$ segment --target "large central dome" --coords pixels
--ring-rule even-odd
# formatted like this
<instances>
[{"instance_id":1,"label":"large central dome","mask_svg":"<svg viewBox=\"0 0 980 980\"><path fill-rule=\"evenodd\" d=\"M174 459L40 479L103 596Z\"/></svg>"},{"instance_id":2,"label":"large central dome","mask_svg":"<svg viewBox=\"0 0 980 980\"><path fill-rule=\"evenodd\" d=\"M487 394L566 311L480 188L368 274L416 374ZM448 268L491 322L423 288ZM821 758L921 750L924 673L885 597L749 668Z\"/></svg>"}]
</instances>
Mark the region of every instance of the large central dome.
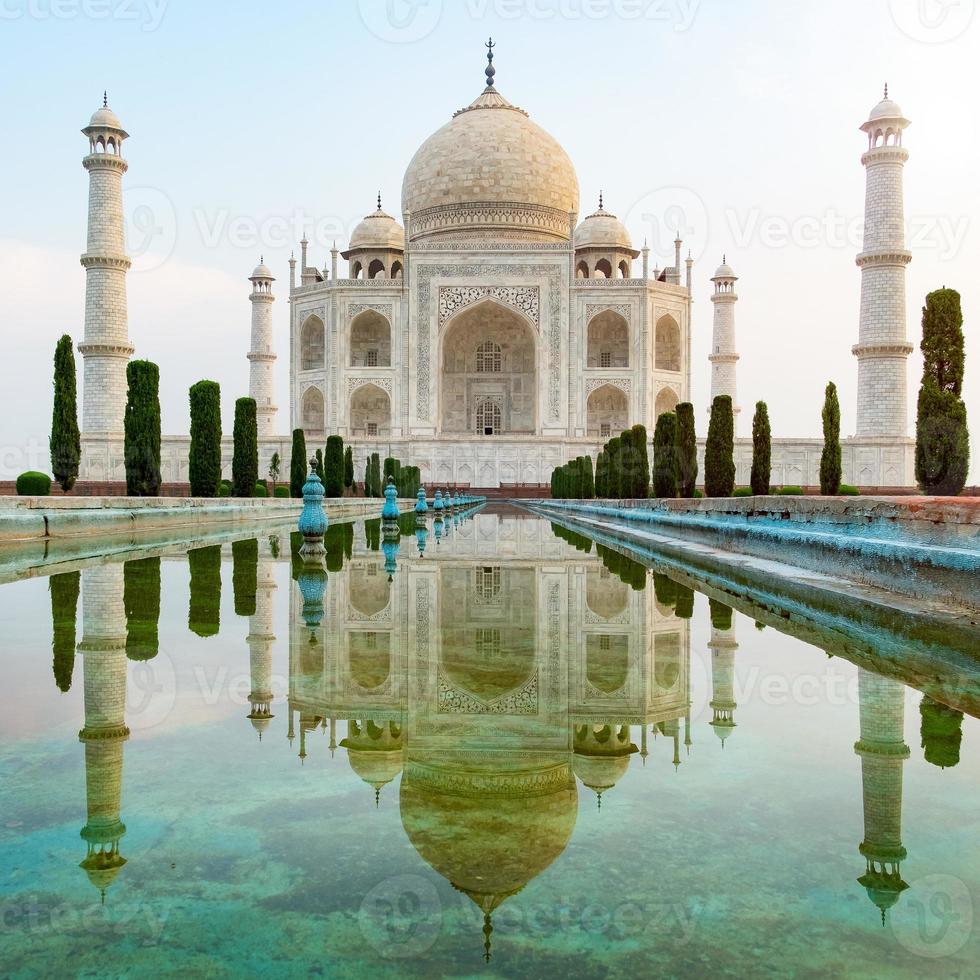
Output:
<instances>
[{"instance_id":1,"label":"large central dome","mask_svg":"<svg viewBox=\"0 0 980 980\"><path fill-rule=\"evenodd\" d=\"M579 190L577 175L569 157L555 139L528 118L527 113L509 103L490 84L476 100L423 143L408 166L403 183L402 198L403 211L411 211L410 240L419 241L458 239L541 241L569 241L569 212L578 212Z\"/></svg>"}]
</instances>

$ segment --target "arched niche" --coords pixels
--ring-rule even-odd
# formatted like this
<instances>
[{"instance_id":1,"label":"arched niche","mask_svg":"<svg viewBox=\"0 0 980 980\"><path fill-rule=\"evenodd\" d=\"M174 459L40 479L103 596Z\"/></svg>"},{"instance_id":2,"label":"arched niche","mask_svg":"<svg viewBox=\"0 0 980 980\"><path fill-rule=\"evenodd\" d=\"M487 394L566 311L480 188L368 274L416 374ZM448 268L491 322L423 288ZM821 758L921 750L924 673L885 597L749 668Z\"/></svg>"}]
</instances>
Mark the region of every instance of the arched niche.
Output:
<instances>
[{"instance_id":1,"label":"arched niche","mask_svg":"<svg viewBox=\"0 0 980 980\"><path fill-rule=\"evenodd\" d=\"M630 587L618 577L611 574L604 568L589 568L586 580L586 601L588 609L597 617L608 621L620 616L628 610Z\"/></svg>"},{"instance_id":2,"label":"arched niche","mask_svg":"<svg viewBox=\"0 0 980 980\"><path fill-rule=\"evenodd\" d=\"M536 431L537 389L536 354L536 336L530 323L520 313L492 300L488 300L460 312L448 323L442 342L440 389L440 416L442 432L477 432L478 412L496 417L494 405L499 413L499 430L495 424L493 435L504 433L532 434Z\"/></svg>"},{"instance_id":3,"label":"arched niche","mask_svg":"<svg viewBox=\"0 0 980 980\"><path fill-rule=\"evenodd\" d=\"M325 365L324 323L317 315L310 315L302 325L300 339L300 369L305 371L323 369Z\"/></svg>"},{"instance_id":4,"label":"arched niche","mask_svg":"<svg viewBox=\"0 0 980 980\"><path fill-rule=\"evenodd\" d=\"M390 435L391 405L389 394L375 384L364 384L354 390L351 396L350 407L350 425L352 433L355 437L378 437Z\"/></svg>"},{"instance_id":5,"label":"arched niche","mask_svg":"<svg viewBox=\"0 0 980 980\"><path fill-rule=\"evenodd\" d=\"M672 388L664 387L658 393L655 404L655 415L657 419L664 413L675 411L679 401L677 394Z\"/></svg>"},{"instance_id":6,"label":"arched niche","mask_svg":"<svg viewBox=\"0 0 980 980\"><path fill-rule=\"evenodd\" d=\"M322 433L324 429L324 397L319 388L311 387L304 394L302 400L302 428L306 431L312 433Z\"/></svg>"},{"instance_id":7,"label":"arched niche","mask_svg":"<svg viewBox=\"0 0 980 980\"><path fill-rule=\"evenodd\" d=\"M627 396L621 389L613 385L605 384L593 391L589 396L587 403L587 430L589 438L608 438L617 434L629 427L629 405Z\"/></svg>"},{"instance_id":8,"label":"arched niche","mask_svg":"<svg viewBox=\"0 0 980 980\"><path fill-rule=\"evenodd\" d=\"M351 680L361 689L367 691L375 690L385 684L390 674L391 665L390 646L390 635L386 632L372 632L350 631L348 635L348 654Z\"/></svg>"},{"instance_id":9,"label":"arched niche","mask_svg":"<svg viewBox=\"0 0 980 980\"><path fill-rule=\"evenodd\" d=\"M627 635L588 634L586 644L586 675L590 685L597 690L606 694L613 694L621 690L627 682L629 669L629 643Z\"/></svg>"},{"instance_id":10,"label":"arched niche","mask_svg":"<svg viewBox=\"0 0 980 980\"><path fill-rule=\"evenodd\" d=\"M587 367L592 368L625 368L629 366L629 349L630 343L628 322L622 315L612 310L606 310L599 313L590 320L587 329Z\"/></svg>"},{"instance_id":11,"label":"arched niche","mask_svg":"<svg viewBox=\"0 0 980 980\"><path fill-rule=\"evenodd\" d=\"M391 339L391 327L387 318L375 310L366 310L355 316L351 322L350 335L350 347L351 367L390 367L392 346Z\"/></svg>"},{"instance_id":12,"label":"arched niche","mask_svg":"<svg viewBox=\"0 0 980 980\"><path fill-rule=\"evenodd\" d=\"M675 319L669 315L664 315L657 321L655 343L655 365L657 370L676 372L681 371L681 338L680 329Z\"/></svg>"}]
</instances>

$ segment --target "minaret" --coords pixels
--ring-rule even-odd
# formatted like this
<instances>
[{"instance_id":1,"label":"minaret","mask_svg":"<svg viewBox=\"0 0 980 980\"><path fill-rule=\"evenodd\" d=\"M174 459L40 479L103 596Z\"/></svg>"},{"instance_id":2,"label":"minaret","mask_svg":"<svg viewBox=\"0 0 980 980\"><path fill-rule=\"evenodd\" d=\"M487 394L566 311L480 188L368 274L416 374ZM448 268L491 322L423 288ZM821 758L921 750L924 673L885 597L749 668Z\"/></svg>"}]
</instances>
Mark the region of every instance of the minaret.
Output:
<instances>
[{"instance_id":1,"label":"minaret","mask_svg":"<svg viewBox=\"0 0 980 980\"><path fill-rule=\"evenodd\" d=\"M278 410L274 403L274 365L277 359L273 350L272 305L275 298L272 293L272 284L275 280L270 270L261 261L250 277L253 286L250 298L252 306L251 349L247 356L250 363L250 376L249 397L255 400L257 411L257 425L259 441L273 439L276 434L276 415Z\"/></svg>"},{"instance_id":2,"label":"minaret","mask_svg":"<svg viewBox=\"0 0 980 980\"><path fill-rule=\"evenodd\" d=\"M735 305L738 299L735 289L735 283L738 278L727 262L727 257L723 257L723 262L712 278L715 288L711 300L714 305L713 336L711 353L709 359L712 364L711 391L712 404L718 395L731 395L736 420L740 409L737 402L736 367L740 355L736 352L735 329Z\"/></svg>"},{"instance_id":3,"label":"minaret","mask_svg":"<svg viewBox=\"0 0 980 980\"><path fill-rule=\"evenodd\" d=\"M129 167L121 155L122 143L128 136L104 98L103 106L94 113L88 126L81 131L89 139L89 153L82 162L89 175L89 196L87 246L80 262L86 270L86 295L84 341L78 346L84 362L83 411L82 433L122 435L127 389L126 366L134 351L128 333L126 274L132 264L126 255L122 198L122 177Z\"/></svg>"},{"instance_id":4,"label":"minaret","mask_svg":"<svg viewBox=\"0 0 980 980\"><path fill-rule=\"evenodd\" d=\"M255 610L249 621L249 633L247 638L250 654L251 691L248 697L251 708L248 717L256 731L260 741L273 716L271 712L272 692L272 653L276 638L273 631L273 595L277 588L274 576L274 563L271 556L260 552L257 567L257 582Z\"/></svg>"},{"instance_id":5,"label":"minaret","mask_svg":"<svg viewBox=\"0 0 980 980\"><path fill-rule=\"evenodd\" d=\"M734 669L735 655L738 645L733 624L724 630L712 623L711 637L708 647L712 655L712 697L710 704L712 711L711 727L722 743L722 748L736 725L734 721L734 711L737 706L734 696Z\"/></svg>"},{"instance_id":6,"label":"minaret","mask_svg":"<svg viewBox=\"0 0 980 980\"><path fill-rule=\"evenodd\" d=\"M110 563L86 568L82 574L83 616L83 637L78 649L83 656L85 725L78 736L85 747L87 801L87 822L80 835L87 842L87 855L80 865L105 901L105 893L126 861L121 855L119 844L127 829L120 819L124 743L130 735L125 720L127 665L126 651L127 631L123 594L123 563Z\"/></svg>"},{"instance_id":7,"label":"minaret","mask_svg":"<svg viewBox=\"0 0 980 980\"><path fill-rule=\"evenodd\" d=\"M889 99L886 85L884 99L871 111L870 119L860 127L868 136L868 148L861 158L866 170L865 220L863 249L856 259L862 273L859 341L852 351L858 359L857 437L907 437L907 359L913 348L908 341L905 291L906 267L911 260L911 253L906 249L904 219L903 168L909 154L902 145L902 132L910 124L897 104Z\"/></svg>"},{"instance_id":8,"label":"minaret","mask_svg":"<svg viewBox=\"0 0 980 980\"><path fill-rule=\"evenodd\" d=\"M904 686L896 681L859 668L858 685L860 720L860 739L855 745L855 752L861 758L865 836L859 850L866 860L866 872L857 880L866 888L869 898L880 910L883 925L887 909L896 904L902 891L908 887L901 877L900 864L908 854L901 841L903 766L911 753L904 741Z\"/></svg>"}]
</instances>

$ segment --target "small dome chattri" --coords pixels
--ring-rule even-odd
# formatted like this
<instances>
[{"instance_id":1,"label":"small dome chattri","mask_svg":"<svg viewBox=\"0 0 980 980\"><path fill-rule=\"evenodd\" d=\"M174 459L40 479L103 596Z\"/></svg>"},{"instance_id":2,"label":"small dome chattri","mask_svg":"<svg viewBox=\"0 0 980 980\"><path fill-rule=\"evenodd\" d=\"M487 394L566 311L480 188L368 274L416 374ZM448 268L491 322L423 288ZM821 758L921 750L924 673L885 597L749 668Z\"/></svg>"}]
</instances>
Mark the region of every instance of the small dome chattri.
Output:
<instances>
[{"instance_id":1,"label":"small dome chattri","mask_svg":"<svg viewBox=\"0 0 980 980\"><path fill-rule=\"evenodd\" d=\"M574 237L574 248L579 249L591 247L633 251L630 235L623 223L614 215L606 211L600 202L599 210L585 218L576 229Z\"/></svg>"},{"instance_id":2,"label":"small dome chattri","mask_svg":"<svg viewBox=\"0 0 980 980\"><path fill-rule=\"evenodd\" d=\"M738 278L731 266L727 262L727 258L724 258L722 263L718 268L712 278L713 280L722 279L736 279Z\"/></svg>"},{"instance_id":3,"label":"small dome chattri","mask_svg":"<svg viewBox=\"0 0 980 980\"><path fill-rule=\"evenodd\" d=\"M264 263L264 261L260 261L260 264L255 268L250 276L250 280L263 279L267 279L274 280L274 276L269 268Z\"/></svg>"},{"instance_id":4,"label":"small dome chattri","mask_svg":"<svg viewBox=\"0 0 980 980\"><path fill-rule=\"evenodd\" d=\"M404 250L405 242L404 229L397 220L383 210L379 199L377 210L365 217L355 228L351 235L348 252L355 249L385 249Z\"/></svg>"}]
</instances>

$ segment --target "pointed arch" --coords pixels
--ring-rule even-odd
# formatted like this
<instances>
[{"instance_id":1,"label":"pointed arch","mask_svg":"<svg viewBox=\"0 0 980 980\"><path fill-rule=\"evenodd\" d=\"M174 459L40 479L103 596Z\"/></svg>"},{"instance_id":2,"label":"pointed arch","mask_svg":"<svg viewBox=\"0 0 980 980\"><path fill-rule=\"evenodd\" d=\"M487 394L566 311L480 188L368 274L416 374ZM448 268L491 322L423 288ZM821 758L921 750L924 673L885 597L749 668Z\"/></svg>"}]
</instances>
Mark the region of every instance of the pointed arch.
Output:
<instances>
[{"instance_id":1,"label":"pointed arch","mask_svg":"<svg viewBox=\"0 0 980 980\"><path fill-rule=\"evenodd\" d=\"M352 434L356 437L385 437L390 434L391 418L391 401L387 392L373 383L366 383L355 389L351 394L349 418Z\"/></svg>"},{"instance_id":2,"label":"pointed arch","mask_svg":"<svg viewBox=\"0 0 980 980\"><path fill-rule=\"evenodd\" d=\"M324 432L325 411L323 394L319 388L311 387L304 393L302 401L302 428L307 432L313 434Z\"/></svg>"},{"instance_id":3,"label":"pointed arch","mask_svg":"<svg viewBox=\"0 0 980 980\"><path fill-rule=\"evenodd\" d=\"M658 319L656 326L656 342L655 365L657 370L676 372L681 371L681 335L679 326L674 318L667 314Z\"/></svg>"},{"instance_id":4,"label":"pointed arch","mask_svg":"<svg viewBox=\"0 0 980 980\"><path fill-rule=\"evenodd\" d=\"M630 345L629 326L625 317L613 310L605 310L590 319L587 330L587 367L592 368L603 368L607 367L622 368L629 366L629 351Z\"/></svg>"},{"instance_id":5,"label":"pointed arch","mask_svg":"<svg viewBox=\"0 0 980 980\"><path fill-rule=\"evenodd\" d=\"M350 362L352 367L390 367L392 354L391 325L388 319L376 310L365 310L352 319L350 330Z\"/></svg>"},{"instance_id":6,"label":"pointed arch","mask_svg":"<svg viewBox=\"0 0 980 980\"><path fill-rule=\"evenodd\" d=\"M300 369L304 371L313 370L322 370L325 366L325 337L323 321L316 315L310 315L303 323L300 336Z\"/></svg>"},{"instance_id":7,"label":"pointed arch","mask_svg":"<svg viewBox=\"0 0 980 980\"><path fill-rule=\"evenodd\" d=\"M627 395L620 388L610 384L604 384L593 391L589 396L587 403L587 433L590 438L608 438L617 434L629 427L629 403Z\"/></svg>"},{"instance_id":8,"label":"pointed arch","mask_svg":"<svg viewBox=\"0 0 980 980\"><path fill-rule=\"evenodd\" d=\"M659 419L660 415L665 413L674 411L679 403L679 399L677 394L672 388L664 386L658 393L655 404L655 417Z\"/></svg>"}]
</instances>

